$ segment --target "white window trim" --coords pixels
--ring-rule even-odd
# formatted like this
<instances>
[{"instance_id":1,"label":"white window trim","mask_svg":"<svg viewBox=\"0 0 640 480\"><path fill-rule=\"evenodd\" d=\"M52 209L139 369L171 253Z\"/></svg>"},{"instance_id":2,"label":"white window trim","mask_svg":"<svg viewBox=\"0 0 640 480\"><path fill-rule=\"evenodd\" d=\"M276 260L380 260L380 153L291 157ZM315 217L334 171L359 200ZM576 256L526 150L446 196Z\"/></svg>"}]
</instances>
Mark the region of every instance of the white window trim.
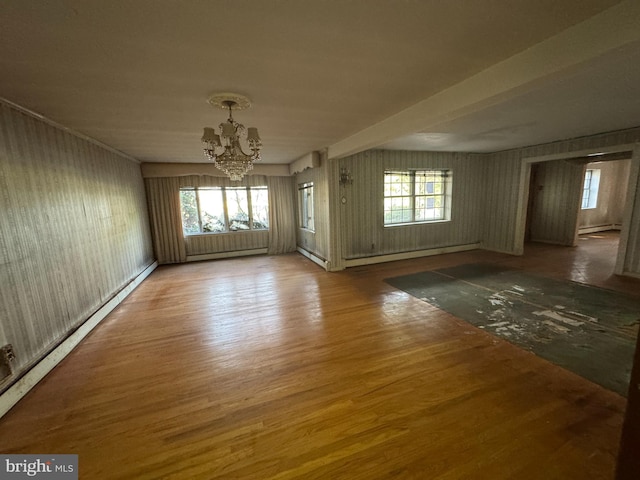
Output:
<instances>
[{"instance_id":1,"label":"white window trim","mask_svg":"<svg viewBox=\"0 0 640 480\"><path fill-rule=\"evenodd\" d=\"M299 228L310 232L315 233L315 199L314 186L313 182L307 182L298 185L298 197L299 219ZM311 198L311 202L309 202L309 198ZM309 190L311 193L309 196Z\"/></svg>"},{"instance_id":2,"label":"white window trim","mask_svg":"<svg viewBox=\"0 0 640 480\"><path fill-rule=\"evenodd\" d=\"M256 229L252 227L254 222L251 193L252 189L256 190L261 189L268 191L267 185L256 185L258 186L224 187L226 186L196 187L181 187L179 191L192 191L196 192L196 205L198 217L199 232L191 233L185 232L182 228L183 236L188 237L216 235L231 235L252 233L259 232L268 232L270 228L270 224L267 228ZM202 232L202 217L200 203L200 198L198 192L201 190L222 190L223 211L225 226L225 230L218 232ZM250 228L247 230L229 230L229 214L227 204L227 199L226 190L234 190L239 188L247 190L247 206L249 218L249 224Z\"/></svg>"},{"instance_id":3,"label":"white window trim","mask_svg":"<svg viewBox=\"0 0 640 480\"><path fill-rule=\"evenodd\" d=\"M451 169L437 168L413 168L408 170L390 169L385 169L383 176L383 184L384 182L384 176L388 174L410 174L412 177L412 186L411 201L412 217L415 218L415 174L418 172L440 172L444 177L444 193L443 198L444 202L443 213L443 218L440 219L411 221L410 222L384 223L384 199L393 197L388 197L383 194L383 228L390 228L417 225L431 224L446 223L451 221L452 201L452 181L453 173Z\"/></svg>"}]
</instances>

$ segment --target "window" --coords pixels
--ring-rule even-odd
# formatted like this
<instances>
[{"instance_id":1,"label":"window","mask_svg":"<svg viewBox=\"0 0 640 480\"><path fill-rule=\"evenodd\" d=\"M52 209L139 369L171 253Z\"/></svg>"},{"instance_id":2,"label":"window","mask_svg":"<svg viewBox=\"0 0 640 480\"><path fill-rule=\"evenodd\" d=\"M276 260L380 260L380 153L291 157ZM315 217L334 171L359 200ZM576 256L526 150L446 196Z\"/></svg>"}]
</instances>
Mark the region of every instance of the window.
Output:
<instances>
[{"instance_id":1,"label":"window","mask_svg":"<svg viewBox=\"0 0 640 480\"><path fill-rule=\"evenodd\" d=\"M600 177L600 169L586 169L583 191L581 209L593 209L597 207L597 201Z\"/></svg>"},{"instance_id":2,"label":"window","mask_svg":"<svg viewBox=\"0 0 640 480\"><path fill-rule=\"evenodd\" d=\"M412 170L398 172L388 171L384 173L384 225L433 222L450 220L451 202L451 186L452 176L450 170Z\"/></svg>"},{"instance_id":3,"label":"window","mask_svg":"<svg viewBox=\"0 0 640 480\"><path fill-rule=\"evenodd\" d=\"M300 227L313 231L314 231L314 210L313 183L305 183L298 186L299 208Z\"/></svg>"},{"instance_id":4,"label":"window","mask_svg":"<svg viewBox=\"0 0 640 480\"><path fill-rule=\"evenodd\" d=\"M221 233L251 230L267 230L269 226L268 191L266 186L258 187L224 187L186 188L180 189L180 199L183 231L185 235L208 233Z\"/></svg>"}]
</instances>

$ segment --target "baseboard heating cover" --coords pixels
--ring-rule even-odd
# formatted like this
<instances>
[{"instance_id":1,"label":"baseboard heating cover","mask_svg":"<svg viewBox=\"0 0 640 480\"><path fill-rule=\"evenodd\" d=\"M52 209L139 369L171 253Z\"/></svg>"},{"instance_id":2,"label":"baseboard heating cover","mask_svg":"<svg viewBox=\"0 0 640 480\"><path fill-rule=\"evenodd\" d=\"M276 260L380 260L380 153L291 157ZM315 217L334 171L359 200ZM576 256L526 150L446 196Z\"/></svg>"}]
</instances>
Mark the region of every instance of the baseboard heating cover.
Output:
<instances>
[{"instance_id":1,"label":"baseboard heating cover","mask_svg":"<svg viewBox=\"0 0 640 480\"><path fill-rule=\"evenodd\" d=\"M327 261L306 250L301 247L297 247L297 251L301 254L326 270L328 270L329 265Z\"/></svg>"},{"instance_id":2,"label":"baseboard heating cover","mask_svg":"<svg viewBox=\"0 0 640 480\"><path fill-rule=\"evenodd\" d=\"M76 330L59 345L37 363L4 392L0 396L0 418L4 415L75 348L83 339L145 279L153 272L159 263L155 262L149 266L90 317Z\"/></svg>"},{"instance_id":3,"label":"baseboard heating cover","mask_svg":"<svg viewBox=\"0 0 640 480\"><path fill-rule=\"evenodd\" d=\"M480 248L480 243L460 245L413 251L397 253L351 259L346 259L345 264L346 268L358 266L369 265L393 261L404 260L422 257L473 250Z\"/></svg>"}]
</instances>

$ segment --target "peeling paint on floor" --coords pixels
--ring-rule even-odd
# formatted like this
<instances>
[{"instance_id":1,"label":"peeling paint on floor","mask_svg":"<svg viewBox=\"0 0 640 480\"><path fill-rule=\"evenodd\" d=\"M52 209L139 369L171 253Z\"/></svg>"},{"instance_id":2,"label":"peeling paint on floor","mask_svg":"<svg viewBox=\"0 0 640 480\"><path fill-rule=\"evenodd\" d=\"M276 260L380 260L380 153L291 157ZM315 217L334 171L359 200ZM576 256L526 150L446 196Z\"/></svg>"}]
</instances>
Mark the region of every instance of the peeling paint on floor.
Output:
<instances>
[{"instance_id":1,"label":"peeling paint on floor","mask_svg":"<svg viewBox=\"0 0 640 480\"><path fill-rule=\"evenodd\" d=\"M640 302L623 294L576 283L552 279L487 264L472 264L405 276L386 280L391 284L488 332L511 342L620 394L626 396L640 312Z\"/></svg>"},{"instance_id":2,"label":"peeling paint on floor","mask_svg":"<svg viewBox=\"0 0 640 480\"><path fill-rule=\"evenodd\" d=\"M584 322L577 321L567 317L558 312L550 310L545 310L543 311L537 311L531 312L535 315L540 316L544 316L567 324L572 326L577 327L584 325Z\"/></svg>"}]
</instances>

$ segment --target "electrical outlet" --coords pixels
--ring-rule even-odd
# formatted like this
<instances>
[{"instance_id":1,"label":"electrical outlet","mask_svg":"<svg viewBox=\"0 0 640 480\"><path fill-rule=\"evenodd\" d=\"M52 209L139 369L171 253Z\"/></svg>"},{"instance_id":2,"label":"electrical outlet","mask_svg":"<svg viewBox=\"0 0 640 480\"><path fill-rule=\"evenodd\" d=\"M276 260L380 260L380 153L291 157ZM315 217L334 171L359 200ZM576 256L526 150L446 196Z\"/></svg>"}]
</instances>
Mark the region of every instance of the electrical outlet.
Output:
<instances>
[{"instance_id":1,"label":"electrical outlet","mask_svg":"<svg viewBox=\"0 0 640 480\"><path fill-rule=\"evenodd\" d=\"M0 348L0 380L12 375L13 373L13 367L12 363L15 359L15 355L12 344L8 344Z\"/></svg>"}]
</instances>

